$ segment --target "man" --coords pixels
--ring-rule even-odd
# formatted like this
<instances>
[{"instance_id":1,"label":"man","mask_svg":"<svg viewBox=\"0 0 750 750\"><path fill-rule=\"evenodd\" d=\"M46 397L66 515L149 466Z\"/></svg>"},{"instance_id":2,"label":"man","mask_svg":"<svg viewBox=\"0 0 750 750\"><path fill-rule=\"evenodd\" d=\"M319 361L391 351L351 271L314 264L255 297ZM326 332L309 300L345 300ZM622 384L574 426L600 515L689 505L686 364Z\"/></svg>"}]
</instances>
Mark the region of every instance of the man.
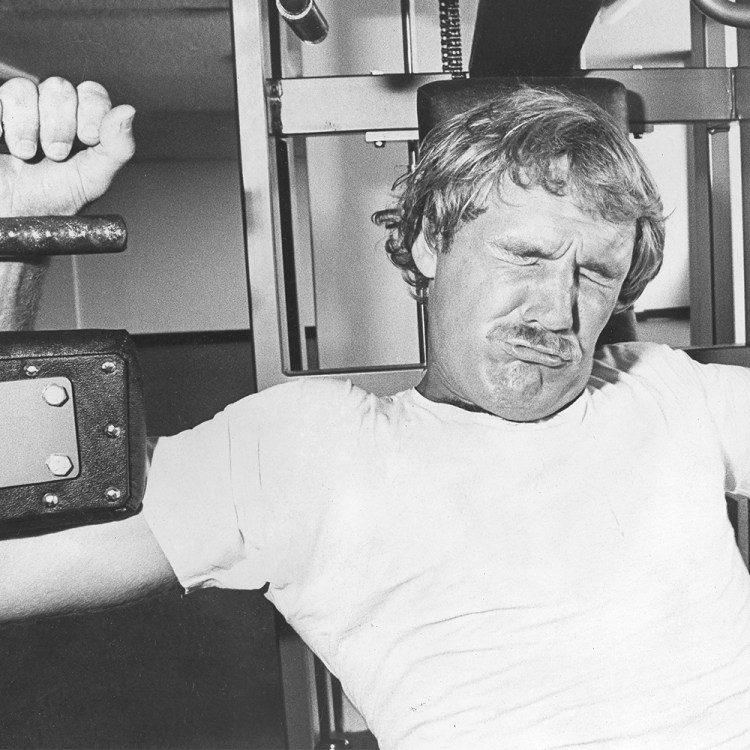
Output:
<instances>
[{"instance_id":1,"label":"man","mask_svg":"<svg viewBox=\"0 0 750 750\"><path fill-rule=\"evenodd\" d=\"M750 374L739 368L702 367L666 347L625 345L594 353L597 337L614 309L630 306L660 264L663 230L659 197L638 155L610 119L591 104L567 96L529 89L453 120L433 134L412 177L405 178L388 251L413 284L427 293L430 317L429 364L418 388L381 399L341 381L299 381L244 399L197 429L160 441L154 456L143 514L115 523L0 544L3 572L0 608L8 618L116 604L179 583L187 590L213 585L246 588L268 586L267 595L342 682L384 748L553 747L747 748L750 742L750 586L725 515L724 490L737 490L750 466Z\"/></svg>"}]
</instances>

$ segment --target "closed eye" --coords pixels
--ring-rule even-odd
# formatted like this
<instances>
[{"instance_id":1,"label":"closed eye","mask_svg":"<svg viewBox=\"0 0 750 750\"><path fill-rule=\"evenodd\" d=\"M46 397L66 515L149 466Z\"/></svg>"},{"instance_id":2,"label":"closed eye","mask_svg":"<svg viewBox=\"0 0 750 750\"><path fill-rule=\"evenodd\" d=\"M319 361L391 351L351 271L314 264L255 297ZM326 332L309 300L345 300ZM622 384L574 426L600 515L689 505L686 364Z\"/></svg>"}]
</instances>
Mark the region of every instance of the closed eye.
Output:
<instances>
[{"instance_id":1,"label":"closed eye","mask_svg":"<svg viewBox=\"0 0 750 750\"><path fill-rule=\"evenodd\" d=\"M505 261L521 266L532 266L537 264L539 260L539 256L535 253L531 253L525 250L515 250L499 245L492 243L492 250L494 255Z\"/></svg>"},{"instance_id":2,"label":"closed eye","mask_svg":"<svg viewBox=\"0 0 750 750\"><path fill-rule=\"evenodd\" d=\"M579 275L588 280L605 286L609 286L617 280L617 274L611 272L610 270L602 268L591 268L581 267L579 270Z\"/></svg>"}]
</instances>

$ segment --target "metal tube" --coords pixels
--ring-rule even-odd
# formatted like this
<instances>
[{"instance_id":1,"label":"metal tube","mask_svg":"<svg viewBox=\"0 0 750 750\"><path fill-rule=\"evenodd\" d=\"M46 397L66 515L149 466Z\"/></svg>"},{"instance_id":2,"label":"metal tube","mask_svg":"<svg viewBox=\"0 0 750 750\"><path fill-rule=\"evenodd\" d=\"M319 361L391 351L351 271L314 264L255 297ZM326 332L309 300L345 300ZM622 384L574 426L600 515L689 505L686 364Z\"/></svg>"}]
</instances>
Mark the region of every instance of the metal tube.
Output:
<instances>
[{"instance_id":1,"label":"metal tube","mask_svg":"<svg viewBox=\"0 0 750 750\"><path fill-rule=\"evenodd\" d=\"M728 0L692 0L695 7L707 16L723 24L740 28L750 28L750 6L741 2L731 2Z\"/></svg>"},{"instance_id":2,"label":"metal tube","mask_svg":"<svg viewBox=\"0 0 750 750\"><path fill-rule=\"evenodd\" d=\"M280 14L298 37L304 42L315 44L322 42L326 38L329 28L328 23L313 0L276 0L276 6Z\"/></svg>"},{"instance_id":3,"label":"metal tube","mask_svg":"<svg viewBox=\"0 0 750 750\"><path fill-rule=\"evenodd\" d=\"M32 256L106 253L120 252L125 249L127 234L125 224L120 216L44 216L42 217L0 218L0 256L26 258Z\"/></svg>"},{"instance_id":4,"label":"metal tube","mask_svg":"<svg viewBox=\"0 0 750 750\"><path fill-rule=\"evenodd\" d=\"M403 40L404 62L404 73L411 74L414 72L414 43L413 36L414 30L413 9L411 0L401 0L402 34Z\"/></svg>"}]
</instances>

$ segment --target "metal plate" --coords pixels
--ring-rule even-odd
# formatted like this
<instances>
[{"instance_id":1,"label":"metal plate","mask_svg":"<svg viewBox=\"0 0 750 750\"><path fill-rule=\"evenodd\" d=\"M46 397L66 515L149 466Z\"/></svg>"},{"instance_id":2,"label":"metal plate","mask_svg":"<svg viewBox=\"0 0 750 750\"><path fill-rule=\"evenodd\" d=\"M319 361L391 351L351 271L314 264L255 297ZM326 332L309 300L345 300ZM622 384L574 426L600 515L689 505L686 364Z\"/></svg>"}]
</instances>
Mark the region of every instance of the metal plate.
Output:
<instances>
[{"instance_id":1,"label":"metal plate","mask_svg":"<svg viewBox=\"0 0 750 750\"><path fill-rule=\"evenodd\" d=\"M0 488L77 478L80 468L72 383L67 377L52 377L47 378L0 382Z\"/></svg>"},{"instance_id":2,"label":"metal plate","mask_svg":"<svg viewBox=\"0 0 750 750\"><path fill-rule=\"evenodd\" d=\"M267 97L269 132L278 135L310 134L413 129L417 127L416 92L418 87L432 81L450 79L447 74L389 75L323 77L271 80L268 89L273 93ZM733 107L734 75L738 82L740 113L747 115L750 97L750 75L746 69L708 68L648 68L644 69L601 69L583 71L587 77L609 78L622 82L629 90L629 118L632 125L680 122L710 122L737 119Z\"/></svg>"}]
</instances>

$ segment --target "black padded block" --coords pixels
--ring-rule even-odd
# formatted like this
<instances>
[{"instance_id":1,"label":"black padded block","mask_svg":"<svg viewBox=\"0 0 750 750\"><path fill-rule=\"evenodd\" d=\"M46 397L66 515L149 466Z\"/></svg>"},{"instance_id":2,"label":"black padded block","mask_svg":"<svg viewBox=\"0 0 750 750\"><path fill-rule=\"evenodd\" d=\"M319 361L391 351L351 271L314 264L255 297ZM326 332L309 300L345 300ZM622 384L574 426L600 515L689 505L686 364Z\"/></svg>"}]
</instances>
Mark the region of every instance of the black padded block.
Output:
<instances>
[{"instance_id":1,"label":"black padded block","mask_svg":"<svg viewBox=\"0 0 750 750\"><path fill-rule=\"evenodd\" d=\"M580 50L601 5L601 0L479 0L469 68L472 77L499 75L554 75L567 73L579 68Z\"/></svg>"},{"instance_id":2,"label":"black padded block","mask_svg":"<svg viewBox=\"0 0 750 750\"><path fill-rule=\"evenodd\" d=\"M417 94L417 109L420 139L424 138L436 123L458 114L500 95L509 93L523 85L534 85L564 90L589 99L607 111L620 125L624 132L628 132L628 111L627 90L622 83L610 79L573 76L535 77L498 77L437 81L429 83L419 88Z\"/></svg>"}]
</instances>

